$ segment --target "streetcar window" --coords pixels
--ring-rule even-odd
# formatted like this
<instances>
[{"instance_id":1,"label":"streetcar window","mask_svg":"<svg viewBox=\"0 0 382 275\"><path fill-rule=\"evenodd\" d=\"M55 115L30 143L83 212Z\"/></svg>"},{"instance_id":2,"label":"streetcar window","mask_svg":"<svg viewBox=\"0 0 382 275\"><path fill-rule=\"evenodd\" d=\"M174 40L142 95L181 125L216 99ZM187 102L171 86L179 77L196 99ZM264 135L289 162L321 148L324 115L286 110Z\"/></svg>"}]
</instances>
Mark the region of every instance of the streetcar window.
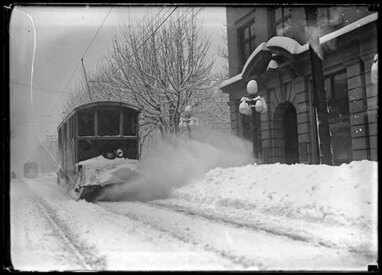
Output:
<instances>
[{"instance_id":1,"label":"streetcar window","mask_svg":"<svg viewBox=\"0 0 382 275\"><path fill-rule=\"evenodd\" d=\"M72 139L73 137L73 117L70 117L69 120L69 138Z\"/></svg>"},{"instance_id":2,"label":"streetcar window","mask_svg":"<svg viewBox=\"0 0 382 275\"><path fill-rule=\"evenodd\" d=\"M119 110L99 110L98 113L98 135L101 136L111 136L120 135L120 114Z\"/></svg>"},{"instance_id":3,"label":"streetcar window","mask_svg":"<svg viewBox=\"0 0 382 275\"><path fill-rule=\"evenodd\" d=\"M70 136L71 132L70 134L71 126L70 128L71 124L70 126L70 121L69 119L66 123L66 129L67 137L65 138L70 139Z\"/></svg>"},{"instance_id":4,"label":"streetcar window","mask_svg":"<svg viewBox=\"0 0 382 275\"><path fill-rule=\"evenodd\" d=\"M81 136L94 136L95 134L95 130L94 128L95 124L94 111L82 111L78 113L78 135Z\"/></svg>"},{"instance_id":5,"label":"streetcar window","mask_svg":"<svg viewBox=\"0 0 382 275\"><path fill-rule=\"evenodd\" d=\"M62 144L62 128L59 128L58 135L58 145L61 146Z\"/></svg>"},{"instance_id":6,"label":"streetcar window","mask_svg":"<svg viewBox=\"0 0 382 275\"><path fill-rule=\"evenodd\" d=\"M135 136L136 134L136 115L132 112L124 111L123 114L123 135L128 136Z\"/></svg>"},{"instance_id":7,"label":"streetcar window","mask_svg":"<svg viewBox=\"0 0 382 275\"><path fill-rule=\"evenodd\" d=\"M67 130L66 123L64 123L62 127L63 142L63 144L65 144L67 139Z\"/></svg>"}]
</instances>

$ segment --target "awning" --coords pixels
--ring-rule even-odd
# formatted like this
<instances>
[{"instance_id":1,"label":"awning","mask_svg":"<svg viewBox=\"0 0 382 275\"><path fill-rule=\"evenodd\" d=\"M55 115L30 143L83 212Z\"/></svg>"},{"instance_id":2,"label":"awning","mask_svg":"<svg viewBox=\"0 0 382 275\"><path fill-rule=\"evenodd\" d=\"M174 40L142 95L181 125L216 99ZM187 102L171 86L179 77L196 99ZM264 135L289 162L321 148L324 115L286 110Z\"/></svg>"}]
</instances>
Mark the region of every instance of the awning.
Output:
<instances>
[{"instance_id":1,"label":"awning","mask_svg":"<svg viewBox=\"0 0 382 275\"><path fill-rule=\"evenodd\" d=\"M301 54L309 49L309 43L301 45L296 41L291 38L282 36L274 36L266 42L262 42L252 53L245 64L241 73L233 77L222 82L219 88L223 91L228 88L228 86L238 83L244 79L249 73L261 73L266 71L270 61L277 58L272 58L272 54L281 57L283 56L288 58L289 60L293 60L295 56ZM340 29L319 38L320 44L323 44L331 40L341 36L363 26L378 20L378 13L373 13Z\"/></svg>"}]
</instances>

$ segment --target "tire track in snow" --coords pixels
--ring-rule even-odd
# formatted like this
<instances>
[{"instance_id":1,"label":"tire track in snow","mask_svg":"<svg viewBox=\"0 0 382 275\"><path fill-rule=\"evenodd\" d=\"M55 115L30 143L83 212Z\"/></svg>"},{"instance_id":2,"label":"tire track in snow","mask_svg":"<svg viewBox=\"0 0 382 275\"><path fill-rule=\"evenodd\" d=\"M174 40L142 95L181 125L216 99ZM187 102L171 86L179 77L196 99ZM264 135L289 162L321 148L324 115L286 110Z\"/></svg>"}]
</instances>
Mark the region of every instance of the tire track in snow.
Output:
<instances>
[{"instance_id":1,"label":"tire track in snow","mask_svg":"<svg viewBox=\"0 0 382 275\"><path fill-rule=\"evenodd\" d=\"M46 218L57 233L59 237L64 243L67 248L71 251L73 256L77 259L77 261L82 268L89 271L94 270L101 270L105 268L106 264L104 258L94 253L94 249L83 244L71 231L69 227L63 221L58 218L55 210L50 207L44 200L44 199L39 196L23 181L22 181L25 185L30 191L33 196L33 200L45 218Z\"/></svg>"},{"instance_id":2,"label":"tire track in snow","mask_svg":"<svg viewBox=\"0 0 382 275\"><path fill-rule=\"evenodd\" d=\"M178 205L168 204L165 202L160 202L147 202L151 205L160 207L174 211L184 213L188 215L201 217L218 222L229 224L240 228L247 228L252 230L261 231L278 236L286 237L291 239L295 241L299 241L312 244L313 245L318 245L327 248L333 249L346 250L351 253L368 258L372 257L373 253L368 251L366 251L351 247L345 248L334 243L328 240L322 239L323 238L311 239L314 237L308 236L304 236L300 234L296 233L288 232L284 230L277 228L272 228L259 224L248 223L244 221L237 221L236 219L222 216L221 215L217 216L212 214L204 213L202 211L194 210L184 206Z\"/></svg>"},{"instance_id":3,"label":"tire track in snow","mask_svg":"<svg viewBox=\"0 0 382 275\"><path fill-rule=\"evenodd\" d=\"M289 238L295 241L312 242L308 237L301 236L297 234L290 233L282 231L279 231L264 227L257 226L249 223L235 221L235 220L223 217L219 217L214 215L203 213L198 211L194 211L186 207L179 206L175 205L169 205L165 203L161 202L148 202L149 205L156 206L178 212L193 216L197 216L201 217L218 222L233 225L233 226L246 228L258 231L262 231L268 233ZM334 247L330 244L327 244L322 242L317 243L328 248Z\"/></svg>"},{"instance_id":4,"label":"tire track in snow","mask_svg":"<svg viewBox=\"0 0 382 275\"><path fill-rule=\"evenodd\" d=\"M298 270L327 268L342 269L346 266L350 268L358 268L365 262L370 261L360 255L333 248L329 248L315 243L292 239L282 234L276 234L267 232L258 228L248 227L225 221L219 218L214 219L185 211L179 211L169 207L164 207L153 202L125 202L117 203L97 202L106 210L130 218L188 243L200 246L225 258L248 269L254 269L267 270L268 268L280 270L297 268ZM279 256L284 254L289 260ZM297 252L291 254L291 250Z\"/></svg>"},{"instance_id":5,"label":"tire track in snow","mask_svg":"<svg viewBox=\"0 0 382 275\"><path fill-rule=\"evenodd\" d=\"M156 230L169 235L185 243L190 244L201 247L205 250L213 253L231 262L244 268L255 269L265 269L264 265L258 261L256 261L243 255L237 255L231 252L213 247L212 245L198 241L189 237L181 232L177 232L160 225L159 224L135 214L131 213L122 213L118 212L107 206L107 204L101 202L97 202L98 205L102 206L103 209L117 215L126 217L142 224ZM134 202L134 203L147 205L154 208L156 207L147 203L139 202Z\"/></svg>"}]
</instances>

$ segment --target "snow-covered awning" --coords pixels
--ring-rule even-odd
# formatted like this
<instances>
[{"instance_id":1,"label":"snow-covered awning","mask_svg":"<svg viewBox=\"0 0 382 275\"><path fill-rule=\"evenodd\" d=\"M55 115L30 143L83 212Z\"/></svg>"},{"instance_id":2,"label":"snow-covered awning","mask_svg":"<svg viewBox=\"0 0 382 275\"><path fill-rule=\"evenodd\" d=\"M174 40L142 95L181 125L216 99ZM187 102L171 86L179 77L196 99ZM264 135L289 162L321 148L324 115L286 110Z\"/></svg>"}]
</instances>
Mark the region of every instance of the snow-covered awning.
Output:
<instances>
[{"instance_id":1,"label":"snow-covered awning","mask_svg":"<svg viewBox=\"0 0 382 275\"><path fill-rule=\"evenodd\" d=\"M346 34L363 26L373 22L377 20L378 18L378 13L373 13L359 20L345 26L335 31L325 35L319 38L320 44L323 44L331 40ZM296 54L300 54L308 50L309 48L309 43L307 43L300 47L300 48L296 53Z\"/></svg>"},{"instance_id":2,"label":"snow-covered awning","mask_svg":"<svg viewBox=\"0 0 382 275\"><path fill-rule=\"evenodd\" d=\"M250 73L250 71L263 72L265 71L272 55L272 54L268 48L266 47L266 43L262 42L252 53L245 64L241 73L243 76Z\"/></svg>"},{"instance_id":3,"label":"snow-covered awning","mask_svg":"<svg viewBox=\"0 0 382 275\"><path fill-rule=\"evenodd\" d=\"M236 83L242 80L243 78L242 79L242 75L241 73L233 77L226 80L225 80L220 84L219 89L223 89L223 88L235 83Z\"/></svg>"},{"instance_id":4,"label":"snow-covered awning","mask_svg":"<svg viewBox=\"0 0 382 275\"><path fill-rule=\"evenodd\" d=\"M296 41L290 38L286 37L277 36L272 38L266 42L262 42L253 52L246 62L241 73L233 77L222 82L219 87L223 92L229 86L239 82L243 80L246 73L251 66L249 65L259 66L258 71L260 71L264 64L258 60L263 54L263 56L267 55L268 49L270 53L282 55L290 57L306 52L309 48L309 43L301 45ZM359 28L375 21L378 19L378 13L374 13L364 17L359 20L347 25L342 28L318 38L321 45L331 40L346 34ZM264 69L267 70L268 62ZM269 58L268 63L271 59L273 58ZM253 70L254 68L250 69Z\"/></svg>"},{"instance_id":5,"label":"snow-covered awning","mask_svg":"<svg viewBox=\"0 0 382 275\"><path fill-rule=\"evenodd\" d=\"M266 42L266 47L271 51L276 54L288 56L289 57L296 54L300 50L301 46L297 41L291 38L284 36L275 36L268 40L267 44Z\"/></svg>"}]
</instances>

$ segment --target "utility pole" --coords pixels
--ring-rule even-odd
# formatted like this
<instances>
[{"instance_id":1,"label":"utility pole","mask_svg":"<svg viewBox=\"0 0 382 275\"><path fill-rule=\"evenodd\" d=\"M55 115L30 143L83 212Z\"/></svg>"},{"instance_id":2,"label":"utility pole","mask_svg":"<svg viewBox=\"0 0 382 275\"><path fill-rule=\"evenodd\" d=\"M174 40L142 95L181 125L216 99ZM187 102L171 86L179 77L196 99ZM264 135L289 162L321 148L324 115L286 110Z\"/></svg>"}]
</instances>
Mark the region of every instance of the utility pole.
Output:
<instances>
[{"instance_id":1,"label":"utility pole","mask_svg":"<svg viewBox=\"0 0 382 275\"><path fill-rule=\"evenodd\" d=\"M313 91L314 107L317 111L317 117L316 121L318 130L318 144L320 156L320 163L329 165L333 165L333 159L332 154L330 133L328 117L328 110L326 98L326 94L321 60L318 54L320 47L318 32L314 31L317 27L317 7L309 6L305 8L308 31L311 35L309 38L309 49L311 64L314 90Z\"/></svg>"},{"instance_id":2,"label":"utility pole","mask_svg":"<svg viewBox=\"0 0 382 275\"><path fill-rule=\"evenodd\" d=\"M91 94L90 91L89 84L87 78L87 76L85 68L83 61L83 58L81 58L81 60L84 72L86 83L89 96L90 101L92 102Z\"/></svg>"}]
</instances>

